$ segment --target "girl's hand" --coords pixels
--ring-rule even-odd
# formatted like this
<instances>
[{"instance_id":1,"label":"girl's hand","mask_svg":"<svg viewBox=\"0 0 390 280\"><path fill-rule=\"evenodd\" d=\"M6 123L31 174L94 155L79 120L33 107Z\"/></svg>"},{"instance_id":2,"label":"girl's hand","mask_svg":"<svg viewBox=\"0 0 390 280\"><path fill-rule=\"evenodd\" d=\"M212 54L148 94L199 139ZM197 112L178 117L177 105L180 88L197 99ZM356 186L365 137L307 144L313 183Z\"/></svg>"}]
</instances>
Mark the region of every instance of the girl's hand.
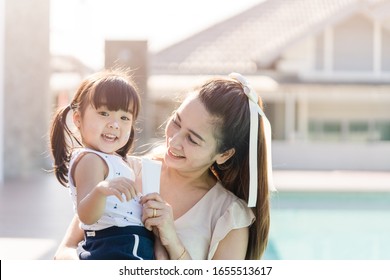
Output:
<instances>
[{"instance_id":1,"label":"girl's hand","mask_svg":"<svg viewBox=\"0 0 390 280\"><path fill-rule=\"evenodd\" d=\"M127 178L123 177L119 177L111 180L100 181L95 188L95 191L107 197L108 196L115 195L121 202L125 202L123 196L124 194L126 198L126 202L140 195L135 187L135 186L134 182Z\"/></svg>"},{"instance_id":2,"label":"girl's hand","mask_svg":"<svg viewBox=\"0 0 390 280\"><path fill-rule=\"evenodd\" d=\"M80 219L82 222L88 225L92 224L96 222L100 219L104 212L106 204L106 197L109 196L114 195L122 202L130 200L137 196L137 192L134 186L134 182L127 178L119 177L111 180L107 180L99 182L89 193L84 196L78 195L77 211Z\"/></svg>"}]
</instances>

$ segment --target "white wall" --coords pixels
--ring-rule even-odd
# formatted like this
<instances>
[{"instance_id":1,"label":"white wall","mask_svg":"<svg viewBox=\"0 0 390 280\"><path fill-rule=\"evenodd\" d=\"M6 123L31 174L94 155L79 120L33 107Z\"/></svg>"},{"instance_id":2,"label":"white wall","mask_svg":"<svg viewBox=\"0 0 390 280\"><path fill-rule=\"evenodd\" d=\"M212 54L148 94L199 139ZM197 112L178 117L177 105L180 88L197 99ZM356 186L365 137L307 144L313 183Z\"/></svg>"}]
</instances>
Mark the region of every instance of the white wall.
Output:
<instances>
[{"instance_id":1,"label":"white wall","mask_svg":"<svg viewBox=\"0 0 390 280\"><path fill-rule=\"evenodd\" d=\"M292 143L277 141L272 141L272 147L273 165L274 169L285 170L351 170L374 171L390 171L390 142L360 143L302 143L296 142Z\"/></svg>"},{"instance_id":2,"label":"white wall","mask_svg":"<svg viewBox=\"0 0 390 280\"><path fill-rule=\"evenodd\" d=\"M4 49L5 41L4 43L5 27L5 0L0 0L0 189L4 180L4 114L4 59Z\"/></svg>"}]
</instances>

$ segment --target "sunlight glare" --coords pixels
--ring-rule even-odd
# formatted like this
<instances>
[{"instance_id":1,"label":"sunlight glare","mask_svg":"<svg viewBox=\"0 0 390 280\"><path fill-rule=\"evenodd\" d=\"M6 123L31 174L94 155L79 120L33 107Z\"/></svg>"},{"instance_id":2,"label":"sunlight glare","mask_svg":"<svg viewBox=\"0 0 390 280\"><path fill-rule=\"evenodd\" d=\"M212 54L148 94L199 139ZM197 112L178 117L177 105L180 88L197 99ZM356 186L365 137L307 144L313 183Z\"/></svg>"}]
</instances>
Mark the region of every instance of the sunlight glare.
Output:
<instances>
[{"instance_id":1,"label":"sunlight glare","mask_svg":"<svg viewBox=\"0 0 390 280\"><path fill-rule=\"evenodd\" d=\"M186 38L206 28L211 25L230 17L263 1L257 0L227 1L223 0L201 0L191 1L169 0L162 1L150 0L137 1L133 0L51 0L51 53L56 54L73 55L91 67L97 69L102 67L104 51L104 40L147 40L149 51L155 52Z\"/></svg>"}]
</instances>

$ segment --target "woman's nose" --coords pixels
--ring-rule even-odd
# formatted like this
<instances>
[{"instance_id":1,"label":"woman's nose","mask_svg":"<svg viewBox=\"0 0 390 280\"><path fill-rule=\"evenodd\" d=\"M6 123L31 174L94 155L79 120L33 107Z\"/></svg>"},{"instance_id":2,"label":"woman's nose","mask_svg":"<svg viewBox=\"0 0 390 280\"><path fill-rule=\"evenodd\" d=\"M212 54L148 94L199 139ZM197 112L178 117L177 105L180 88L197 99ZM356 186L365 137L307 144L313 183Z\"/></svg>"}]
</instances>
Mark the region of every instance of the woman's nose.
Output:
<instances>
[{"instance_id":1,"label":"woman's nose","mask_svg":"<svg viewBox=\"0 0 390 280\"><path fill-rule=\"evenodd\" d=\"M183 137L179 134L181 133L178 133L174 134L170 137L169 144L172 147L176 147L174 148L180 149L182 146Z\"/></svg>"}]
</instances>

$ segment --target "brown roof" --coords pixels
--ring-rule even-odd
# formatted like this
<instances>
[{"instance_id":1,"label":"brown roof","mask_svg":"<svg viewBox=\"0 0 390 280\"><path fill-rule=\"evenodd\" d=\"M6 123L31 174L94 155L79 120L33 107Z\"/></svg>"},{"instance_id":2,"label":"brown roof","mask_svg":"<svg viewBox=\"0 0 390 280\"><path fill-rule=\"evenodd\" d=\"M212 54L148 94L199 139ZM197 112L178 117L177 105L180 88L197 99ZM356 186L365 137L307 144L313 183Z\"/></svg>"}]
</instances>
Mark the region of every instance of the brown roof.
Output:
<instances>
[{"instance_id":1,"label":"brown roof","mask_svg":"<svg viewBox=\"0 0 390 280\"><path fill-rule=\"evenodd\" d=\"M334 24L339 21L362 9L366 11L370 7L382 4L390 0L267 0L242 13L215 25L191 37L161 51L152 57L152 71L156 74L162 73L203 74L223 74L233 71L240 72L244 74L253 74L262 69L270 68L281 53L285 48L302 39L322 31L326 26Z\"/></svg>"}]
</instances>

